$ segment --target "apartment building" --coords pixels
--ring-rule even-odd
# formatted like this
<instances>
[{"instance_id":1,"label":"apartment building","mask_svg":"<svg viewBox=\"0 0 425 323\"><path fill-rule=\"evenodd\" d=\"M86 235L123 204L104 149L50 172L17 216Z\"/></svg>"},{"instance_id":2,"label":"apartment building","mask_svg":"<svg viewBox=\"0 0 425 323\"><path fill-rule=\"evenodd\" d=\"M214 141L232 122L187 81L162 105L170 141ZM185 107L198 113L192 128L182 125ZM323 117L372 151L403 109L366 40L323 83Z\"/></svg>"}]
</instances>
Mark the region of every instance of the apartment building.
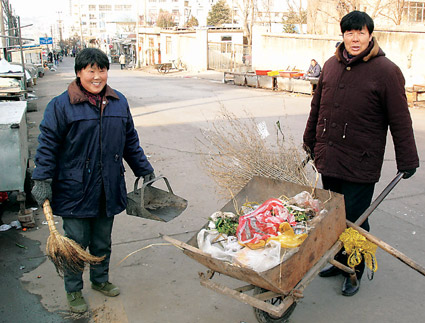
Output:
<instances>
[{"instance_id":1,"label":"apartment building","mask_svg":"<svg viewBox=\"0 0 425 323\"><path fill-rule=\"evenodd\" d=\"M80 37L82 41L86 43L95 41L106 42L114 37L135 33L137 15L140 10L139 1L129 0L69 0L69 5L68 9L69 13L64 20L67 28L67 33L71 36L76 36Z\"/></svg>"}]
</instances>

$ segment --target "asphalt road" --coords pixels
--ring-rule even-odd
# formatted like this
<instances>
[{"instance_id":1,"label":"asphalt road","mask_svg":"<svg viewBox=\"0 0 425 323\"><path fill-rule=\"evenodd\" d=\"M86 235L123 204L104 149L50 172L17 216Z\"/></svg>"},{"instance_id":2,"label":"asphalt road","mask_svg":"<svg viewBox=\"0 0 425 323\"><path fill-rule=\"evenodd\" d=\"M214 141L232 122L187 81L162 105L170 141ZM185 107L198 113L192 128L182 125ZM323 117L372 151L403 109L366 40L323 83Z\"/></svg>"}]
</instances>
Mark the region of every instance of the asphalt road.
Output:
<instances>
[{"instance_id":1,"label":"asphalt road","mask_svg":"<svg viewBox=\"0 0 425 323\"><path fill-rule=\"evenodd\" d=\"M0 233L1 265L0 322L140 322L147 323L166 322L181 323L204 322L255 323L256 319L250 306L199 286L198 272L207 270L173 246L165 245L159 234L166 234L182 241L189 240L213 212L220 209L227 201L219 196L216 184L206 173L201 164L206 149L198 141L202 138L201 130L211 126L223 107L240 118L255 117L258 122L265 121L271 134L278 119L283 124L286 134L299 144L308 114L311 97L259 89L249 88L221 83L221 74L213 72L198 73L178 72L160 76L154 71L136 71L120 70L118 65L113 65L109 73L109 84L120 91L128 98L141 143L157 174L163 174L168 178L175 193L189 201L188 209L173 221L161 223L121 214L116 217L113 234L113 248L110 273L112 282L120 286L122 293L116 298L108 299L86 287L83 292L90 308L87 314L80 316L68 314L62 279L58 277L51 262L45 258L44 251L48 230L40 210L36 212L37 228L26 231L9 231ZM359 293L352 297L340 296L341 277L315 278L307 288L290 319L293 323L310 322L421 322L423 317L425 281L424 277L381 250L377 254L379 268L372 282L364 278ZM421 167L412 178L401 182L370 217L372 233L425 266L424 180L425 170ZM65 58L56 72L48 72L34 88L38 97L38 111L29 113L31 156L36 148L37 129L45 106L50 99L64 91L74 77L72 58ZM396 173L391 137L389 136L382 177L376 189L376 195L389 183ZM425 109L411 109L419 153L425 149ZM6 223L16 219L17 206L11 201L2 219ZM245 284L220 275L218 281L229 286L238 287ZM126 171L127 189L132 190L134 177L130 170ZM56 217L57 227L61 228L61 219ZM16 243L28 248L17 247Z\"/></svg>"}]
</instances>

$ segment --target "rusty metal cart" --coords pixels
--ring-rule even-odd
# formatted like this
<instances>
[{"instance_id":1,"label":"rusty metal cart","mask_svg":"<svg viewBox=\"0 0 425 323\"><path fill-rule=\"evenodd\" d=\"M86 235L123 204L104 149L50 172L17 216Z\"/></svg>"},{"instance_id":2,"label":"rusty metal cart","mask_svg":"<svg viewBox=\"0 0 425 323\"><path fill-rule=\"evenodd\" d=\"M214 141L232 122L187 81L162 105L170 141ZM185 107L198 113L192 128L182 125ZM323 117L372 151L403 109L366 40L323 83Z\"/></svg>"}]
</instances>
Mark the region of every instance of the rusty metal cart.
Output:
<instances>
[{"instance_id":1,"label":"rusty metal cart","mask_svg":"<svg viewBox=\"0 0 425 323\"><path fill-rule=\"evenodd\" d=\"M327 262L331 263L350 274L355 275L352 269L334 260L334 256L342 248L342 243L338 239L340 235L347 227L344 200L342 195L316 188L315 197L322 201L327 201L325 207L328 212L315 217L311 222L312 229L309 233L307 238L290 257L278 266L263 272L259 272L216 259L198 249L196 234L186 243L167 236L162 236L165 240L182 249L186 255L206 266L209 270L205 273L199 273L201 285L222 294L229 296L254 307L254 312L259 322L285 322L293 311L298 300L303 297L303 291ZM238 205L242 205L246 201L262 201L275 196L294 196L302 191L311 191L312 188L288 182L258 177L254 177L234 198ZM396 177L372 204L357 224L362 223L400 180L403 174L398 174ZM249 284L233 289L211 280L216 272L229 276ZM425 275L425 270L400 253L396 257L413 267ZM234 201L229 201L220 211L234 212ZM358 225L351 223L347 223L358 229ZM253 290L253 295L246 293Z\"/></svg>"}]
</instances>

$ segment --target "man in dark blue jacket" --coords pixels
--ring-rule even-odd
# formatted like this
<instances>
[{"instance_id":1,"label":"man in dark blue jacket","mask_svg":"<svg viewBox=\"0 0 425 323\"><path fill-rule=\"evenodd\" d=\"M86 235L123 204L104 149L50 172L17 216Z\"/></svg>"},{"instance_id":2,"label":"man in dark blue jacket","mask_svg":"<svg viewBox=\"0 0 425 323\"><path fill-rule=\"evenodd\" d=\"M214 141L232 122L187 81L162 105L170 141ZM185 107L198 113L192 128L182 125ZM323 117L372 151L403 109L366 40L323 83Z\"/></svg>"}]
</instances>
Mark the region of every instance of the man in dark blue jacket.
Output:
<instances>
[{"instance_id":1,"label":"man in dark blue jacket","mask_svg":"<svg viewBox=\"0 0 425 323\"><path fill-rule=\"evenodd\" d=\"M66 236L76 241L84 248L88 248L93 256L106 256L102 263L90 266L90 277L92 288L108 296L117 296L120 292L118 287L109 282L109 264L111 249L111 235L114 216L126 208L126 188L124 173L123 158L137 177L144 177L145 182L155 177L152 167L139 143L139 138L134 126L127 100L121 93L110 88L107 84L109 61L106 55L98 49L88 48L80 52L75 59L76 79L68 87L67 91L56 97L47 105L40 127L39 145L35 157L35 168L32 177L35 183L32 194L40 206L46 199L50 200L54 214L63 217L63 226ZM64 276L65 288L71 311L82 313L88 309L81 292L83 285L82 273L67 272Z\"/></svg>"}]
</instances>

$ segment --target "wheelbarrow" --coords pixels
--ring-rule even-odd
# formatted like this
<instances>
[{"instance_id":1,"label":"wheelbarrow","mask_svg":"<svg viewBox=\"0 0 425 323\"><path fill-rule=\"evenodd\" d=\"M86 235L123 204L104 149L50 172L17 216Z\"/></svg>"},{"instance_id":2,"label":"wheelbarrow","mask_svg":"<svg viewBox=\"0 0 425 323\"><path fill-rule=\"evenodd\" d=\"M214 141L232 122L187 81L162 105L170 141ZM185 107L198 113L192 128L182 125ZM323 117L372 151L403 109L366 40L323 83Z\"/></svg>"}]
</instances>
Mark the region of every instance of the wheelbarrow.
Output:
<instances>
[{"instance_id":1,"label":"wheelbarrow","mask_svg":"<svg viewBox=\"0 0 425 323\"><path fill-rule=\"evenodd\" d=\"M404 174L398 174L387 187L376 199L355 224L346 220L344 199L343 195L335 193L320 189L315 190L315 197L322 201L327 201L326 206L327 213L322 214L314 218L311 222L312 229L306 239L290 257L275 267L263 272L257 272L245 267L241 267L231 263L216 259L198 248L197 233L186 243L167 236L162 236L165 240L182 249L185 254L210 269L205 273L199 273L201 285L221 294L229 296L253 307L255 315L259 322L285 322L293 312L297 303L303 296L303 291L324 266L329 262L352 275L356 275L352 269L334 260L334 257L344 245L338 239L341 233L347 228L347 224L354 227L363 234L365 231L358 226L366 219L400 180ZM288 182L260 177L254 177L238 194L220 210L224 212L235 212L234 203L241 206L245 201L265 200L275 196L294 196L302 191L310 191L312 188ZM407 257L366 232L367 238L382 248L424 275L425 269L417 264ZM249 284L235 289L230 288L220 283L211 281L215 272L229 276ZM246 293L253 290L253 295Z\"/></svg>"},{"instance_id":2,"label":"wheelbarrow","mask_svg":"<svg viewBox=\"0 0 425 323\"><path fill-rule=\"evenodd\" d=\"M127 214L139 217L163 222L167 222L173 219L182 213L187 208L187 200L184 199L174 194L167 178L163 176L158 176L152 180L144 183L140 189L138 185L140 177L135 180L134 186L134 190L127 195L127 206L126 210ZM152 186L152 184L162 179L164 181L167 187L168 191L163 190Z\"/></svg>"}]
</instances>

